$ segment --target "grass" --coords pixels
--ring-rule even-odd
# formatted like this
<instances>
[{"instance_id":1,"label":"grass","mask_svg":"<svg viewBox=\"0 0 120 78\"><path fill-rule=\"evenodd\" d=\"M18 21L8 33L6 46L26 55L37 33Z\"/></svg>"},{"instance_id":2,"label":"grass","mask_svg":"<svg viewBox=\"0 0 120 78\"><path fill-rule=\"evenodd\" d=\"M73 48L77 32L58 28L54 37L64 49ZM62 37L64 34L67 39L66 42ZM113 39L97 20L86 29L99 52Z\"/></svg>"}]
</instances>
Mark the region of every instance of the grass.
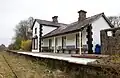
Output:
<instances>
[{"instance_id":1,"label":"grass","mask_svg":"<svg viewBox=\"0 0 120 78\"><path fill-rule=\"evenodd\" d=\"M90 63L93 64L100 66L104 73L105 71L107 75L108 74L110 76L114 75L113 76L118 76L120 78L120 55L118 54L114 55L111 55L108 57L103 58L99 59L94 62ZM117 77L113 77L115 78ZM112 77L111 76L111 78L112 78Z\"/></svg>"},{"instance_id":2,"label":"grass","mask_svg":"<svg viewBox=\"0 0 120 78\"><path fill-rule=\"evenodd\" d=\"M120 67L120 55L119 54L117 55L112 55L108 57L102 58L94 62L97 64L105 65L110 66L118 66L119 65Z\"/></svg>"},{"instance_id":3,"label":"grass","mask_svg":"<svg viewBox=\"0 0 120 78\"><path fill-rule=\"evenodd\" d=\"M16 73L17 77L18 78L70 78L66 73L56 69L56 70L49 69L46 64L43 63L35 60L33 60L27 57L27 58L24 56L19 56L16 54L17 55L13 54L10 54L6 52L0 52L0 78L16 78L15 75ZM5 61L6 58L7 62ZM8 61L8 65L7 63ZM10 68L9 66L10 64ZM11 71L13 70L13 72ZM5 59L4 58L5 56ZM12 67L12 70L11 69Z\"/></svg>"},{"instance_id":4,"label":"grass","mask_svg":"<svg viewBox=\"0 0 120 78\"><path fill-rule=\"evenodd\" d=\"M101 71L100 72L96 70L94 72L94 67L93 69L89 68L82 67L84 68L81 69L73 67L75 66L69 68L68 72L64 72L57 69L55 69L49 68L49 67L45 61L43 62L41 58L41 60L33 58L27 57L23 55L14 54L6 52L0 52L0 78L101 78L101 77L106 78L106 76L111 76L111 78L115 75L116 76L120 76L120 55L114 55L109 57L103 58L101 58L101 59L94 62L93 63L102 65L106 65L106 67L102 66L100 66ZM66 65L62 65L63 67ZM91 73L90 75L88 74ZM16 75L17 77L14 76ZM4 58L5 56L5 60ZM6 61L7 59L7 63ZM56 65L58 65L57 63ZM105 74L105 77L104 76Z\"/></svg>"}]
</instances>

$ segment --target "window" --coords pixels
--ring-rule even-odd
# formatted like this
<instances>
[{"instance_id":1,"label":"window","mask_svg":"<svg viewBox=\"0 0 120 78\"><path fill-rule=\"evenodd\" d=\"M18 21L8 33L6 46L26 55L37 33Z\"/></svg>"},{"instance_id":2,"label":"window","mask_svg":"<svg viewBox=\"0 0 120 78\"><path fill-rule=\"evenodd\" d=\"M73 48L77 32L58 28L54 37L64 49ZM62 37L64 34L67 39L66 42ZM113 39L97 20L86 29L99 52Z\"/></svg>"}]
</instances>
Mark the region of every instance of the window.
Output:
<instances>
[{"instance_id":1,"label":"window","mask_svg":"<svg viewBox=\"0 0 120 78\"><path fill-rule=\"evenodd\" d=\"M37 28L35 28L35 34L37 34Z\"/></svg>"},{"instance_id":2,"label":"window","mask_svg":"<svg viewBox=\"0 0 120 78\"><path fill-rule=\"evenodd\" d=\"M112 31L108 31L107 34L108 36L112 36Z\"/></svg>"},{"instance_id":3,"label":"window","mask_svg":"<svg viewBox=\"0 0 120 78\"><path fill-rule=\"evenodd\" d=\"M79 46L79 34L76 34L76 48L80 47Z\"/></svg>"},{"instance_id":4,"label":"window","mask_svg":"<svg viewBox=\"0 0 120 78\"><path fill-rule=\"evenodd\" d=\"M62 37L62 48L65 48L66 46L66 36Z\"/></svg>"},{"instance_id":5,"label":"window","mask_svg":"<svg viewBox=\"0 0 120 78\"><path fill-rule=\"evenodd\" d=\"M59 45L58 44L58 40L59 39L55 38L55 46Z\"/></svg>"},{"instance_id":6,"label":"window","mask_svg":"<svg viewBox=\"0 0 120 78\"><path fill-rule=\"evenodd\" d=\"M36 38L35 41L35 49L38 49L38 38Z\"/></svg>"},{"instance_id":7,"label":"window","mask_svg":"<svg viewBox=\"0 0 120 78\"><path fill-rule=\"evenodd\" d=\"M79 38L79 34L76 34L76 48L79 48L80 44L79 46L80 43ZM82 45L82 32L81 34L81 47Z\"/></svg>"},{"instance_id":8,"label":"window","mask_svg":"<svg viewBox=\"0 0 120 78\"><path fill-rule=\"evenodd\" d=\"M32 41L32 49L36 49L34 50L38 49L38 38L34 38Z\"/></svg>"},{"instance_id":9,"label":"window","mask_svg":"<svg viewBox=\"0 0 120 78\"><path fill-rule=\"evenodd\" d=\"M52 39L49 39L49 50L52 46Z\"/></svg>"}]
</instances>

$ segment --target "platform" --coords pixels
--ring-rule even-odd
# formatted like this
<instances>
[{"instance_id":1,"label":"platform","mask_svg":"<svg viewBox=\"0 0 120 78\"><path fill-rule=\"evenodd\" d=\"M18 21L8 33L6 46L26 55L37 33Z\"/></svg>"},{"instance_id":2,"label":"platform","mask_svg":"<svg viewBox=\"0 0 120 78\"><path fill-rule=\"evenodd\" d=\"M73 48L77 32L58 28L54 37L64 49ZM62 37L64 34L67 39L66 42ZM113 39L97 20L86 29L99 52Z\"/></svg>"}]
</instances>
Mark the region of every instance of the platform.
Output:
<instances>
[{"instance_id":1,"label":"platform","mask_svg":"<svg viewBox=\"0 0 120 78\"><path fill-rule=\"evenodd\" d=\"M63 54L53 53L49 53L41 52L37 53L33 52L16 52L20 54L30 55L35 57L46 58L54 59L66 61L70 63L73 63L86 65L90 62L96 61L97 59L83 58L71 57L71 54L65 54L61 53Z\"/></svg>"}]
</instances>

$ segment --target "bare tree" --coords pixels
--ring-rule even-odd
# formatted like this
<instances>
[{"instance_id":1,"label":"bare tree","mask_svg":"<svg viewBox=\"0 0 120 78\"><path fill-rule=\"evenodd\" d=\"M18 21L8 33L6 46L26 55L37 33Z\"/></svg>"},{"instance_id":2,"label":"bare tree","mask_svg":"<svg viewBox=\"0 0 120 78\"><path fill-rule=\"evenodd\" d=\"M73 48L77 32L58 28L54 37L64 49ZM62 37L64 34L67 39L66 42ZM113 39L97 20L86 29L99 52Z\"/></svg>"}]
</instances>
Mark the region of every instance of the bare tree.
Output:
<instances>
[{"instance_id":1,"label":"bare tree","mask_svg":"<svg viewBox=\"0 0 120 78\"><path fill-rule=\"evenodd\" d=\"M28 20L24 20L20 21L18 25L16 25L15 31L15 35L13 39L14 41L13 45L15 49L18 49L18 51L21 47L21 42L25 40L30 40L32 37L32 32L31 27L33 24L34 20L31 16Z\"/></svg>"},{"instance_id":2,"label":"bare tree","mask_svg":"<svg viewBox=\"0 0 120 78\"><path fill-rule=\"evenodd\" d=\"M29 37L30 40L32 37L32 29L31 29L35 20L34 19L33 17L29 17L28 20L28 25L27 34Z\"/></svg>"},{"instance_id":3,"label":"bare tree","mask_svg":"<svg viewBox=\"0 0 120 78\"><path fill-rule=\"evenodd\" d=\"M33 17L29 17L28 20L24 20L20 21L20 23L16 26L15 33L16 33L16 37L19 37L23 39L23 40L27 40L30 39L31 35L32 36L31 32L32 33L31 27L32 27L34 21Z\"/></svg>"},{"instance_id":4,"label":"bare tree","mask_svg":"<svg viewBox=\"0 0 120 78\"><path fill-rule=\"evenodd\" d=\"M109 16L108 18L110 21L114 26L115 27L120 27L120 16Z\"/></svg>"},{"instance_id":5,"label":"bare tree","mask_svg":"<svg viewBox=\"0 0 120 78\"><path fill-rule=\"evenodd\" d=\"M31 27L33 25L34 19L33 17L29 17L28 20L29 27Z\"/></svg>"},{"instance_id":6,"label":"bare tree","mask_svg":"<svg viewBox=\"0 0 120 78\"><path fill-rule=\"evenodd\" d=\"M16 26L15 31L17 39L18 37L24 39L22 40L27 40L28 39L27 32L28 26L28 22L25 20L21 20L23 21L19 21L21 22Z\"/></svg>"}]
</instances>

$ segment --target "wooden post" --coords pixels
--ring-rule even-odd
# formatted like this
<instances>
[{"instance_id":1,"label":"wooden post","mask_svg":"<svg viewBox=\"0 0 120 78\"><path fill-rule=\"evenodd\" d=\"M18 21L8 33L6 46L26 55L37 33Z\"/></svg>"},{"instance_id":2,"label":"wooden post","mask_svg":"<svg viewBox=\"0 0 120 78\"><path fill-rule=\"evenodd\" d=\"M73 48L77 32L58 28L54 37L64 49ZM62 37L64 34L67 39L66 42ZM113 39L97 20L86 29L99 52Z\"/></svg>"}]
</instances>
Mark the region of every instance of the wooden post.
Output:
<instances>
[{"instance_id":1,"label":"wooden post","mask_svg":"<svg viewBox=\"0 0 120 78\"><path fill-rule=\"evenodd\" d=\"M56 41L55 40L56 38L54 36L54 54L56 51Z\"/></svg>"},{"instance_id":2,"label":"wooden post","mask_svg":"<svg viewBox=\"0 0 120 78\"><path fill-rule=\"evenodd\" d=\"M79 53L81 56L81 45L82 47L81 42L81 30L79 33Z\"/></svg>"}]
</instances>

